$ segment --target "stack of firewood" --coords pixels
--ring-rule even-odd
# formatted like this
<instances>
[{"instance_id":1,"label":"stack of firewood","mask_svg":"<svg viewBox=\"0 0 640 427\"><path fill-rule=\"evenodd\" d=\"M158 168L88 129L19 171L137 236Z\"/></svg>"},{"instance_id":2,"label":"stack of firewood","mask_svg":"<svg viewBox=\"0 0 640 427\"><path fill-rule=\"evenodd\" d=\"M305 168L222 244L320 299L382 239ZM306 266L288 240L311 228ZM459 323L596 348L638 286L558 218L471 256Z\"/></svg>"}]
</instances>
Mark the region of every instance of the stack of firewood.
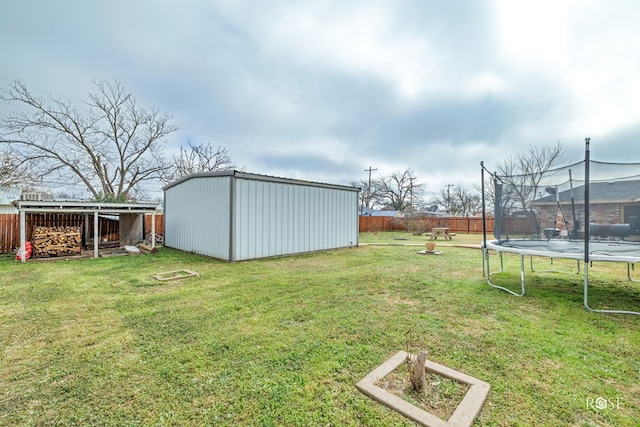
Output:
<instances>
[{"instance_id":1,"label":"stack of firewood","mask_svg":"<svg viewBox=\"0 0 640 427\"><path fill-rule=\"evenodd\" d=\"M39 226L34 228L32 236L32 243L35 256L53 256L81 254L81 228L72 226L62 227L45 227Z\"/></svg>"}]
</instances>

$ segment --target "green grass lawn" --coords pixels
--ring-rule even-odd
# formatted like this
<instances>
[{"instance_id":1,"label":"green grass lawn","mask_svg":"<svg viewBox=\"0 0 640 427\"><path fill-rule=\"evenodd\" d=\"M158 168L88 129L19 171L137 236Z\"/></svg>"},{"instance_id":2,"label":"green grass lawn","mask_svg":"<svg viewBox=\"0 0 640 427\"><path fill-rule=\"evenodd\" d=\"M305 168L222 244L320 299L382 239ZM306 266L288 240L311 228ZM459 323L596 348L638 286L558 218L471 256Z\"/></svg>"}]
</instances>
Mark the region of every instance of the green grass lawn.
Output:
<instances>
[{"instance_id":1,"label":"green grass lawn","mask_svg":"<svg viewBox=\"0 0 640 427\"><path fill-rule=\"evenodd\" d=\"M480 250L447 245L481 242L481 235L459 236L441 244L442 256L417 255L418 246L372 245L313 254L234 263L228 263L164 248L156 254L67 261L18 263L8 256L0 260L0 425L312 426L409 426L414 424L360 393L354 384L395 353L406 348L407 331L411 329L412 349L429 351L429 359L490 383L492 388L476 424L480 426L637 426L640 419L640 318L627 315L608 315L589 312L582 307L582 276L573 274L575 263L556 261L553 266L568 273L528 273L527 297L519 298L489 287L483 275ZM640 284L628 282L623 264L595 264L592 268L592 306L640 309ZM425 243L425 237L395 233L361 234L360 243ZM517 288L519 257L506 256L508 271L494 278L500 284ZM151 276L177 269L195 270L200 276L162 283ZM535 260L546 268L549 260Z\"/></svg>"},{"instance_id":2,"label":"green grass lawn","mask_svg":"<svg viewBox=\"0 0 640 427\"><path fill-rule=\"evenodd\" d=\"M482 242L483 238L482 234L457 234L450 239L437 238L432 241L428 235L415 235L405 232L395 231L393 232L361 233L359 239L361 244L403 245L423 245L427 242L434 242L439 245L449 246L456 245L478 245ZM487 237L488 240L493 239L489 234Z\"/></svg>"}]
</instances>

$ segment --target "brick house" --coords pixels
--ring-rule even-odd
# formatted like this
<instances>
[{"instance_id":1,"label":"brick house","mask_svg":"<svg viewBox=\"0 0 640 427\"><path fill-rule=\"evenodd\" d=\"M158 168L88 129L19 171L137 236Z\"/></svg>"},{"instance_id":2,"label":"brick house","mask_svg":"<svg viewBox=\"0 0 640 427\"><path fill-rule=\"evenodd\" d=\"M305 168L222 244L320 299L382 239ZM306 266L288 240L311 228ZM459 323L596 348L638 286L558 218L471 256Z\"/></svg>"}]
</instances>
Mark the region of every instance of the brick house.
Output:
<instances>
[{"instance_id":1,"label":"brick house","mask_svg":"<svg viewBox=\"0 0 640 427\"><path fill-rule=\"evenodd\" d=\"M599 224L630 224L631 235L640 235L640 180L632 181L602 182L592 182L589 187L590 199L589 222ZM573 189L559 192L559 202L561 210L558 206L556 195L549 195L535 200L531 204L538 212L541 229L555 226L565 235L567 227L562 217L562 210L569 225L569 231L573 228L573 217L571 199L573 193L575 213L576 218L579 223L579 230L584 231L584 186L580 186Z\"/></svg>"}]
</instances>

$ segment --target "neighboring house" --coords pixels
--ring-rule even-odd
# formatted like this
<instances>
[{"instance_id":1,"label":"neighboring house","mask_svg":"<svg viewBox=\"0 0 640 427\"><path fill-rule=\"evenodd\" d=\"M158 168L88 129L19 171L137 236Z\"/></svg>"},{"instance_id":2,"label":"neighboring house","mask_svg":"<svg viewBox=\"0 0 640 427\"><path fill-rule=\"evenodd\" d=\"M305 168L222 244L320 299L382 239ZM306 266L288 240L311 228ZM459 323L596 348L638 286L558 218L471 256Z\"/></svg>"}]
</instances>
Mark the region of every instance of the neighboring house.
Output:
<instances>
[{"instance_id":1,"label":"neighboring house","mask_svg":"<svg viewBox=\"0 0 640 427\"><path fill-rule=\"evenodd\" d=\"M359 208L360 216L383 217L402 217L404 216L400 211L396 210L379 210L363 208Z\"/></svg>"},{"instance_id":2,"label":"neighboring house","mask_svg":"<svg viewBox=\"0 0 640 427\"><path fill-rule=\"evenodd\" d=\"M631 234L640 234L640 180L633 181L597 182L591 182L589 186L590 207L589 212L589 223L614 224L629 224L631 228ZM584 230L584 185L573 189L560 192L558 197L560 206L558 206L556 195L549 195L536 200L530 204L539 210L539 220L543 228L551 225L563 211L567 221L572 225L573 217L571 201L573 195L576 218L579 222L581 230ZM565 228L561 221L557 221L559 229Z\"/></svg>"},{"instance_id":3,"label":"neighboring house","mask_svg":"<svg viewBox=\"0 0 640 427\"><path fill-rule=\"evenodd\" d=\"M382 210L380 211L373 211L371 212L371 216L382 217L402 217L404 216L400 211L396 210Z\"/></svg>"},{"instance_id":4,"label":"neighboring house","mask_svg":"<svg viewBox=\"0 0 640 427\"><path fill-rule=\"evenodd\" d=\"M433 217L452 216L448 212L444 211L440 211L439 206L435 205L423 209L411 215L415 218L426 218Z\"/></svg>"},{"instance_id":5,"label":"neighboring house","mask_svg":"<svg viewBox=\"0 0 640 427\"><path fill-rule=\"evenodd\" d=\"M16 187L0 186L0 214L17 214L18 210L13 204L14 200L19 200L21 195L22 191L21 189Z\"/></svg>"}]
</instances>

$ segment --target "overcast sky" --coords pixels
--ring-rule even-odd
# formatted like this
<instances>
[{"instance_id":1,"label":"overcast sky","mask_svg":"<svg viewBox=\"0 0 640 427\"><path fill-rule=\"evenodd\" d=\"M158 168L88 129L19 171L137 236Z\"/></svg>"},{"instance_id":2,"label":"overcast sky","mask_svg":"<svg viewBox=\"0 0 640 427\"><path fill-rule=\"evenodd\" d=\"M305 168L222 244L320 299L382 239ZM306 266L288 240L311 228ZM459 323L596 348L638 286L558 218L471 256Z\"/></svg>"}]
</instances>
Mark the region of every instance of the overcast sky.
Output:
<instances>
[{"instance_id":1,"label":"overcast sky","mask_svg":"<svg viewBox=\"0 0 640 427\"><path fill-rule=\"evenodd\" d=\"M640 3L636 0L387 0L308 0L302 1L222 0L60 0L56 1L0 0L0 34L1 48L0 85L5 87L18 78L38 96L64 96L82 103L95 89L91 79L119 80L143 107L158 107L181 128L166 141L173 150L190 140L227 147L233 160L247 172L341 184L368 178L365 169L373 167L373 178L410 168L433 194L448 184L471 186L480 182L480 160L490 167L530 145L552 145L559 141L567 150L567 163L584 158L584 137L591 137L591 159L640 163Z\"/></svg>"}]
</instances>

